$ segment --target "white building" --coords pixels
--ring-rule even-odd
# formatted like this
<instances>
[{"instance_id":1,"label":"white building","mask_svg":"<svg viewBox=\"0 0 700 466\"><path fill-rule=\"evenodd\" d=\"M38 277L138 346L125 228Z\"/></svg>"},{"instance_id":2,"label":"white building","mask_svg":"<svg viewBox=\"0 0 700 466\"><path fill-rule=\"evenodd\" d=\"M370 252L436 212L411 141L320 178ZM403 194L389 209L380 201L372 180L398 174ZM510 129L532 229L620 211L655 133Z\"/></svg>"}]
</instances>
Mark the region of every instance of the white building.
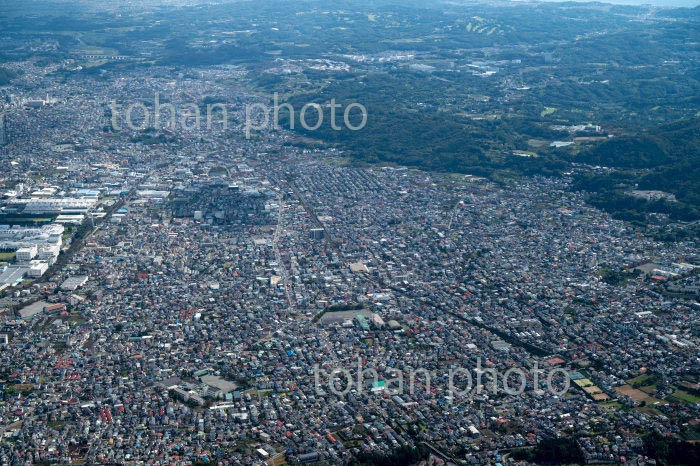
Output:
<instances>
[{"instance_id":1,"label":"white building","mask_svg":"<svg viewBox=\"0 0 700 466\"><path fill-rule=\"evenodd\" d=\"M16 250L16 260L20 262L26 262L30 261L35 258L38 252L38 248L36 244L34 245L22 247Z\"/></svg>"},{"instance_id":2,"label":"white building","mask_svg":"<svg viewBox=\"0 0 700 466\"><path fill-rule=\"evenodd\" d=\"M29 199L16 199L11 203L15 206L23 208L22 213L41 214L85 214L97 205L97 200L93 198L31 198Z\"/></svg>"},{"instance_id":3,"label":"white building","mask_svg":"<svg viewBox=\"0 0 700 466\"><path fill-rule=\"evenodd\" d=\"M51 224L40 227L24 227L18 226L0 225L0 250L16 250L23 247L29 247L36 244L39 247L43 245L56 245L60 247L62 244L62 236L64 232L64 225Z\"/></svg>"},{"instance_id":4,"label":"white building","mask_svg":"<svg viewBox=\"0 0 700 466\"><path fill-rule=\"evenodd\" d=\"M37 259L44 260L48 262L49 266L53 265L56 261L60 253L60 245L47 245L39 248L37 256L36 255Z\"/></svg>"},{"instance_id":5,"label":"white building","mask_svg":"<svg viewBox=\"0 0 700 466\"><path fill-rule=\"evenodd\" d=\"M29 269L26 274L30 277L35 278L41 277L42 275L48 271L49 265L47 261L33 260L30 263Z\"/></svg>"}]
</instances>

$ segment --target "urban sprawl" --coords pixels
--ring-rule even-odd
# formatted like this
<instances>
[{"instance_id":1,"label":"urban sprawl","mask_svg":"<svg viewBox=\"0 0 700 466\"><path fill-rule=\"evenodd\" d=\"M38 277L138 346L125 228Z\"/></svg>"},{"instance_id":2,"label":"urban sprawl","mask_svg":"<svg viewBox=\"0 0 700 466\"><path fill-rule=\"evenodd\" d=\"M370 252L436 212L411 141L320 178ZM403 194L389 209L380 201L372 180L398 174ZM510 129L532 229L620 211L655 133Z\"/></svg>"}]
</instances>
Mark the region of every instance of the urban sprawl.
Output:
<instances>
[{"instance_id":1,"label":"urban sprawl","mask_svg":"<svg viewBox=\"0 0 700 466\"><path fill-rule=\"evenodd\" d=\"M49 464L344 464L361 452L389 453L402 447L427 446L430 464L513 464L512 451L577 432L576 442L587 463L656 464L644 455L641 435L650 430L670 436L700 425L699 353L698 313L700 250L695 242L661 243L583 202L583 194L569 190L569 179L530 178L499 185L475 176L428 173L399 166L350 166L339 149L311 149L286 130L263 130L246 140L244 104L260 99L239 88L217 86L217 78L245 72L235 67L216 66L174 79L152 69L115 80L51 78L52 68L27 61L13 64L24 72L17 84L0 89L3 104L0 188L0 465ZM219 96L229 105L228 129L215 123L206 132L186 126L113 131L109 102L151 101L157 93L177 105ZM456 397L449 382L459 387L478 363L498 389L473 390ZM492 377L515 368L522 370L528 388L515 396ZM552 374L552 390L532 390L534 366ZM415 374L417 390L399 390L396 374Z\"/></svg>"}]
</instances>

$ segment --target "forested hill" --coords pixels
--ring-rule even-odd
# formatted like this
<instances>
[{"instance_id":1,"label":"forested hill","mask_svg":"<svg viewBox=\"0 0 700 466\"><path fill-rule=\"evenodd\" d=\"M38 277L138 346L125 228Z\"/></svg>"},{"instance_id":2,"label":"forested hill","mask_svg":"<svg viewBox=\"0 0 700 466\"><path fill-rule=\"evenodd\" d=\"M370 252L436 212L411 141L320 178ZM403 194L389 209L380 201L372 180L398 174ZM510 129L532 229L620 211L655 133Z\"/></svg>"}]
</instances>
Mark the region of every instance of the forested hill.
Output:
<instances>
[{"instance_id":1,"label":"forested hill","mask_svg":"<svg viewBox=\"0 0 700 466\"><path fill-rule=\"evenodd\" d=\"M700 118L697 117L663 125L635 135L617 137L609 140L589 150L582 153L577 157L578 161L605 166L627 168L651 168L682 164L700 156Z\"/></svg>"},{"instance_id":2,"label":"forested hill","mask_svg":"<svg viewBox=\"0 0 700 466\"><path fill-rule=\"evenodd\" d=\"M581 175L577 180L574 187L596 193L591 200L599 206L618 213L624 211L632 220L636 212L653 211L671 214L672 218L686 220L697 219L700 215L700 118L697 117L659 126L635 136L624 136L606 141L594 148L578 155L576 161L598 165L619 168L614 172ZM664 191L675 195L678 202L655 201L646 203L639 200L634 201L623 193L635 188L641 190L655 190Z\"/></svg>"}]
</instances>

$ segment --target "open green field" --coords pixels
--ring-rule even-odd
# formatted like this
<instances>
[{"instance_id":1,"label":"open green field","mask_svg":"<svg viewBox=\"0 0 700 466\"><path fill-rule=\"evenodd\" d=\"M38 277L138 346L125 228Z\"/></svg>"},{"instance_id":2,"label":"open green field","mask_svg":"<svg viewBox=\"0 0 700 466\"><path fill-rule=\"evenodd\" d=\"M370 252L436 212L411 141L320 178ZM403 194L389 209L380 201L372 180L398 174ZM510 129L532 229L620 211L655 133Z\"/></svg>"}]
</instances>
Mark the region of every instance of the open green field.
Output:
<instances>
[{"instance_id":1,"label":"open green field","mask_svg":"<svg viewBox=\"0 0 700 466\"><path fill-rule=\"evenodd\" d=\"M549 115L554 114L557 110L557 108L551 107L545 107L543 111L542 111L540 115L541 117L545 117Z\"/></svg>"},{"instance_id":2,"label":"open green field","mask_svg":"<svg viewBox=\"0 0 700 466\"><path fill-rule=\"evenodd\" d=\"M600 404L600 406L609 411L615 411L622 408L622 404L616 401L610 401L608 402L604 402Z\"/></svg>"},{"instance_id":3,"label":"open green field","mask_svg":"<svg viewBox=\"0 0 700 466\"><path fill-rule=\"evenodd\" d=\"M10 262L15 260L15 253L13 252L0 252L0 262Z\"/></svg>"},{"instance_id":4,"label":"open green field","mask_svg":"<svg viewBox=\"0 0 700 466\"><path fill-rule=\"evenodd\" d=\"M594 384L590 379L586 378L582 379L573 381L577 385L582 388L587 387L593 386Z\"/></svg>"},{"instance_id":5,"label":"open green field","mask_svg":"<svg viewBox=\"0 0 700 466\"><path fill-rule=\"evenodd\" d=\"M644 386L646 381L650 378L651 378L651 374L644 374L639 376L632 379L627 380L628 385L634 385L639 384L639 386Z\"/></svg>"},{"instance_id":6,"label":"open green field","mask_svg":"<svg viewBox=\"0 0 700 466\"><path fill-rule=\"evenodd\" d=\"M692 394L684 390L678 389L673 393L672 397L680 401L692 404L695 403L700 403L700 397Z\"/></svg>"}]
</instances>

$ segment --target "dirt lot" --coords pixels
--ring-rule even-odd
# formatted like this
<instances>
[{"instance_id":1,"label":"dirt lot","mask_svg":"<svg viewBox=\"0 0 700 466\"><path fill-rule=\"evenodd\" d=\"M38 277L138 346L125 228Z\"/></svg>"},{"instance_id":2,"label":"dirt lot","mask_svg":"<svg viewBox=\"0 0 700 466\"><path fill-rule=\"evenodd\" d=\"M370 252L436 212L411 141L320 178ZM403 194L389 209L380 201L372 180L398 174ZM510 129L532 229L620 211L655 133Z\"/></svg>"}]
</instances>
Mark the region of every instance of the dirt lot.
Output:
<instances>
[{"instance_id":1,"label":"dirt lot","mask_svg":"<svg viewBox=\"0 0 700 466\"><path fill-rule=\"evenodd\" d=\"M632 398L635 402L648 401L650 398L648 394L640 390L634 388L629 385L623 385L614 389L622 395L626 395Z\"/></svg>"}]
</instances>

